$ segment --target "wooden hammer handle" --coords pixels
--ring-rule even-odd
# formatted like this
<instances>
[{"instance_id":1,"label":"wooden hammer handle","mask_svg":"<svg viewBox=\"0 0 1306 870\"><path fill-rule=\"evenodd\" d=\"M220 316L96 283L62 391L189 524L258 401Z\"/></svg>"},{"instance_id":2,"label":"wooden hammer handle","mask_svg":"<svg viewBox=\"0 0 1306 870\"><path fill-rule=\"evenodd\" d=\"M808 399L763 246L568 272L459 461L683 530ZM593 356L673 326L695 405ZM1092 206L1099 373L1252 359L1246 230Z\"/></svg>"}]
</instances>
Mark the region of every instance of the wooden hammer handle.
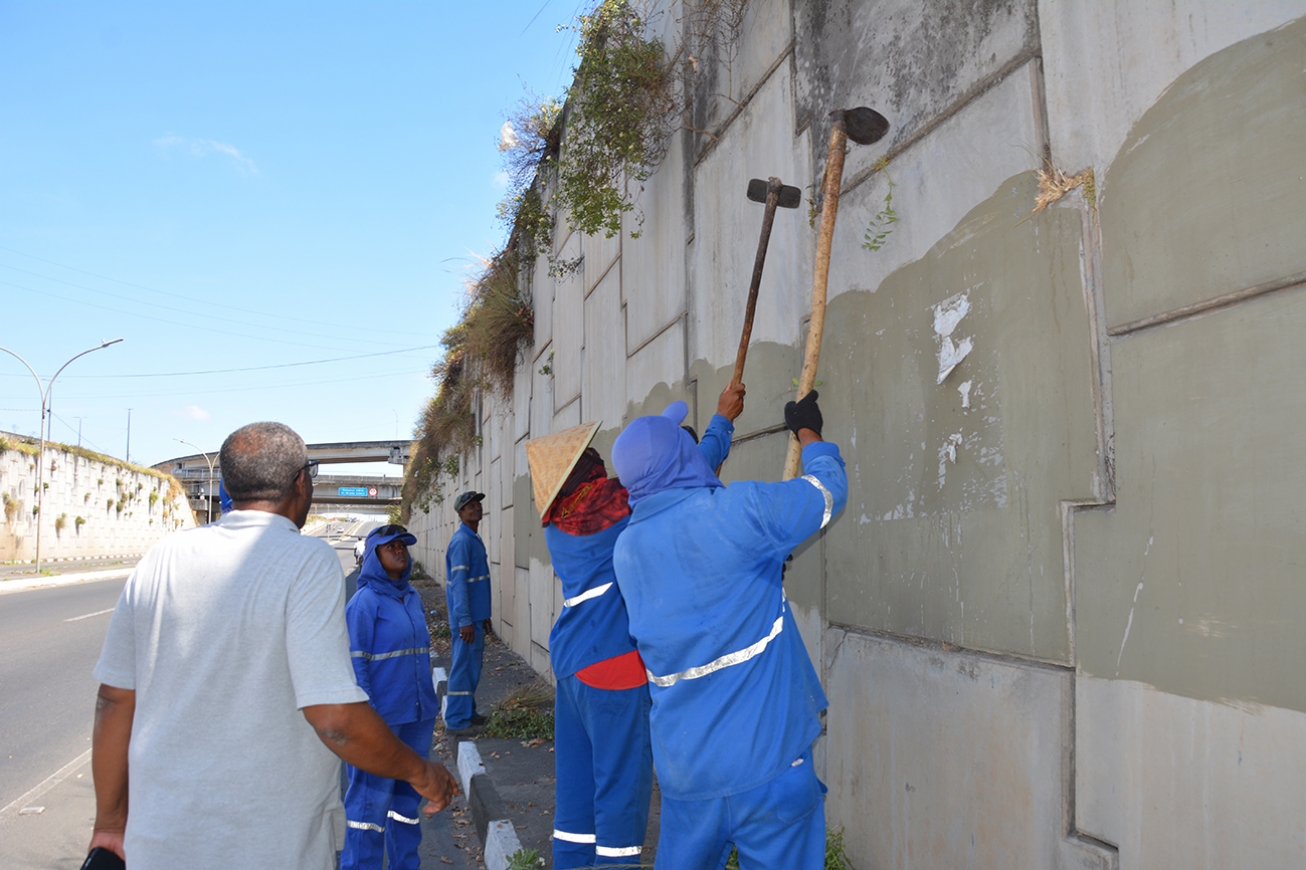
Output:
<instances>
[{"instance_id":1,"label":"wooden hammer handle","mask_svg":"<svg viewBox=\"0 0 1306 870\"><path fill-rule=\"evenodd\" d=\"M744 322L731 383L742 384L744 368L752 331L762 274L782 183L779 178L769 177L763 220L747 302Z\"/></svg>"},{"instance_id":2,"label":"wooden hammer handle","mask_svg":"<svg viewBox=\"0 0 1306 870\"><path fill-rule=\"evenodd\" d=\"M846 130L843 112L836 112L832 126L826 167L821 218L815 261L811 314L803 366L796 398L800 401L813 387L818 367L825 315L830 257L835 223L837 215L846 146ZM797 478L801 460L801 448L796 436L791 433L782 480Z\"/></svg>"}]
</instances>

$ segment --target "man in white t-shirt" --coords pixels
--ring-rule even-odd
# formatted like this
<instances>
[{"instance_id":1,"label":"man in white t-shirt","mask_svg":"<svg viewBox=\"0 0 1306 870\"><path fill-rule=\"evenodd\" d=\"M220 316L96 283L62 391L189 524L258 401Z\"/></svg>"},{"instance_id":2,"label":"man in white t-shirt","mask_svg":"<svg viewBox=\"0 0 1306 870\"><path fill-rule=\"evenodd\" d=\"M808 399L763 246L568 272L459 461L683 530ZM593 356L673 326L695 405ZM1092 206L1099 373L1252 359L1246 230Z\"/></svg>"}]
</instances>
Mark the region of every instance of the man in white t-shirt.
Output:
<instances>
[{"instance_id":1,"label":"man in white t-shirt","mask_svg":"<svg viewBox=\"0 0 1306 870\"><path fill-rule=\"evenodd\" d=\"M447 769L420 756L393 735L356 684L345 621L343 575L335 552L321 540L300 535L311 504L316 463L307 462L304 441L282 423L255 423L235 431L221 446L221 464L236 509L215 523L165 538L143 558L127 582L113 615L95 677L101 682L92 743L97 810L91 847L103 846L125 858L134 870L267 867L327 870L335 866L335 825L341 816L339 758L377 775L407 781L429 801L427 815L440 811L458 790Z\"/></svg>"}]
</instances>

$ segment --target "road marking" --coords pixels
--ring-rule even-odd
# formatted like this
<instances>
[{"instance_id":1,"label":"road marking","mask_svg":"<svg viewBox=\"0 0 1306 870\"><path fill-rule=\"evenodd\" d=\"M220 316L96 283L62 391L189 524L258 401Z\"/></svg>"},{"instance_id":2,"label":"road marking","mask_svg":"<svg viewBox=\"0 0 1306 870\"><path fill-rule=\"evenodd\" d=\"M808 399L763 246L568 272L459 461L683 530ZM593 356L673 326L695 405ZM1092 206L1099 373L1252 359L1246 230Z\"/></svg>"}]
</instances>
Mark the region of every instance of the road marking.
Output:
<instances>
[{"instance_id":1,"label":"road marking","mask_svg":"<svg viewBox=\"0 0 1306 870\"><path fill-rule=\"evenodd\" d=\"M106 614L113 612L114 608L110 608L105 610L70 618L63 620L65 622L72 622Z\"/></svg>"},{"instance_id":2,"label":"road marking","mask_svg":"<svg viewBox=\"0 0 1306 870\"><path fill-rule=\"evenodd\" d=\"M92 750L89 749L61 768L45 780L0 810L0 817L4 817L16 808L23 808L59 784L91 760Z\"/></svg>"}]
</instances>

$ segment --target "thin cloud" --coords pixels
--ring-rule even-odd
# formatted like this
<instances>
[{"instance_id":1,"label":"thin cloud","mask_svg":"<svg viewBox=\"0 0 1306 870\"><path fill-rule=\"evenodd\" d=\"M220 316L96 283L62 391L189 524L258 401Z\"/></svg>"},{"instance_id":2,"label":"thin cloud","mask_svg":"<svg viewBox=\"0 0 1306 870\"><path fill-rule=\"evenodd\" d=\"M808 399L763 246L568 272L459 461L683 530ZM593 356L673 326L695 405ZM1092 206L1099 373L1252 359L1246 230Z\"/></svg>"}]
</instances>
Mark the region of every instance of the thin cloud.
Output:
<instances>
[{"instance_id":1,"label":"thin cloud","mask_svg":"<svg viewBox=\"0 0 1306 870\"><path fill-rule=\"evenodd\" d=\"M167 154L177 149L189 154L199 160L210 154L218 154L232 161L240 172L248 174L258 174L258 169L253 160L247 157L237 148L230 144L208 139L176 136L172 133L154 140L153 145Z\"/></svg>"},{"instance_id":2,"label":"thin cloud","mask_svg":"<svg viewBox=\"0 0 1306 870\"><path fill-rule=\"evenodd\" d=\"M174 415L179 416L198 421L209 421L213 417L210 413L196 405L189 405L182 408L172 410Z\"/></svg>"},{"instance_id":3,"label":"thin cloud","mask_svg":"<svg viewBox=\"0 0 1306 870\"><path fill-rule=\"evenodd\" d=\"M493 175L491 180L494 187L501 190L505 189L508 187L510 180L508 173L502 170L497 172Z\"/></svg>"}]
</instances>

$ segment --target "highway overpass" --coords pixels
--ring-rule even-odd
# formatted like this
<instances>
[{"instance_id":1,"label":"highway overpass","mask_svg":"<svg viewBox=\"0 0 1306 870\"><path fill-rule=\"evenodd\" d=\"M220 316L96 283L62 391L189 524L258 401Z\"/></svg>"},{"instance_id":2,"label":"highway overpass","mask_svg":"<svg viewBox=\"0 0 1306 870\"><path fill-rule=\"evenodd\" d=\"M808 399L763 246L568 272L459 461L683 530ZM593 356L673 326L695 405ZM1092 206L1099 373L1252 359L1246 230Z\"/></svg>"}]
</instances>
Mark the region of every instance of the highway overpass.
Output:
<instances>
[{"instance_id":1,"label":"highway overpass","mask_svg":"<svg viewBox=\"0 0 1306 870\"><path fill-rule=\"evenodd\" d=\"M346 475L320 473L315 481L314 509L338 506L371 507L381 510L399 503L403 464L407 461L411 445L411 441L387 440L321 443L307 445L308 458L325 465L384 462L398 466L395 475ZM184 486L198 521L203 522L207 514L209 497L213 502L213 516L219 515L218 482L222 476L217 449L211 453L180 456L154 465L154 469L172 474ZM210 483L210 460L212 467Z\"/></svg>"}]
</instances>

